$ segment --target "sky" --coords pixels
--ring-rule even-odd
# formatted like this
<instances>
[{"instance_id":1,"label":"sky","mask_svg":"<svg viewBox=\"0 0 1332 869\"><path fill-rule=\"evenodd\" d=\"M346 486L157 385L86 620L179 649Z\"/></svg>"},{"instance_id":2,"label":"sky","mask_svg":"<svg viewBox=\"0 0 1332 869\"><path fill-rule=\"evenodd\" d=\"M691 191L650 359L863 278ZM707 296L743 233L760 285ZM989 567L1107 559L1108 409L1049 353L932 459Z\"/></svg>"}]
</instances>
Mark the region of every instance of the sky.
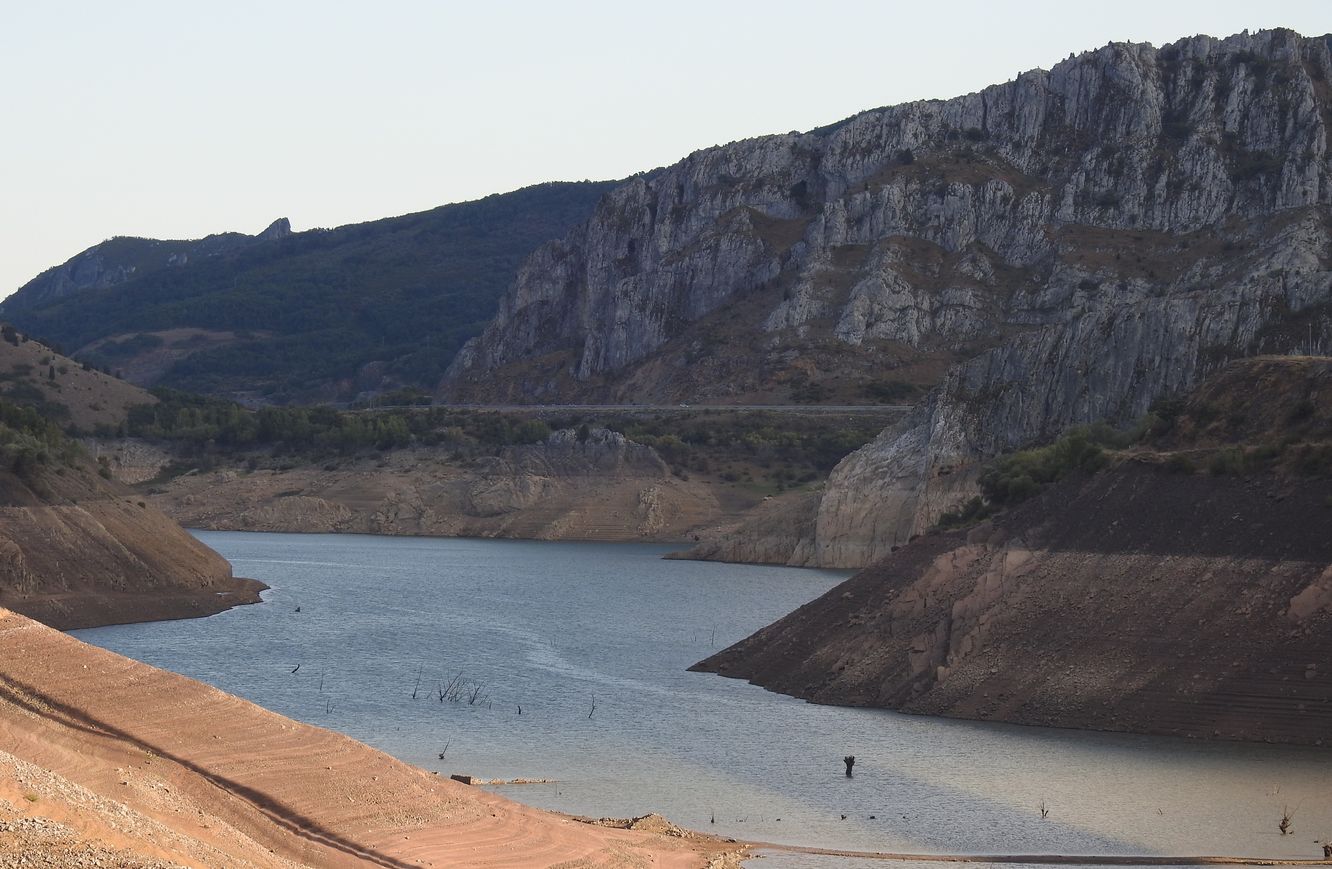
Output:
<instances>
[{"instance_id":1,"label":"sky","mask_svg":"<svg viewBox=\"0 0 1332 869\"><path fill-rule=\"evenodd\" d=\"M545 181L618 178L674 162L694 150L767 133L810 129L876 106L969 93L1112 41L1163 43L1202 32L1216 36L1283 25L1311 37L1332 31L1327 0L1046 2L864 2L860 0L674 0L670 3L393 0L103 2L0 0L0 240L0 298L38 273L111 236L194 238L221 231L258 232L278 217L289 217L295 230L340 225L417 211Z\"/></svg>"}]
</instances>

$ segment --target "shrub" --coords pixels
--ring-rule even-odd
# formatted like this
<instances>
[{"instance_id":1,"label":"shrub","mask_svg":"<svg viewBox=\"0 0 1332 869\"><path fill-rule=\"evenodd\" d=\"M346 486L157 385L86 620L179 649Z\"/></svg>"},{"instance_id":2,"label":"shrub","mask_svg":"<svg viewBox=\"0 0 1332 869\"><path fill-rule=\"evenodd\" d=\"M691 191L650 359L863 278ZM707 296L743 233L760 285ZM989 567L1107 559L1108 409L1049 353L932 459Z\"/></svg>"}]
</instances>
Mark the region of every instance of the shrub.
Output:
<instances>
[{"instance_id":1,"label":"shrub","mask_svg":"<svg viewBox=\"0 0 1332 869\"><path fill-rule=\"evenodd\" d=\"M1311 400L1306 398L1293 406L1288 415L1288 421L1291 423L1298 423L1310 419L1314 414L1316 409L1314 404Z\"/></svg>"},{"instance_id":2,"label":"shrub","mask_svg":"<svg viewBox=\"0 0 1332 869\"><path fill-rule=\"evenodd\" d=\"M1092 440L1090 430L1078 427L1048 446L1019 452L1001 458L982 473L979 482L985 500L996 505L1019 503L1039 493L1043 488L1075 472L1093 473L1103 467L1108 461L1102 448Z\"/></svg>"},{"instance_id":3,"label":"shrub","mask_svg":"<svg viewBox=\"0 0 1332 869\"><path fill-rule=\"evenodd\" d=\"M1230 448L1215 452L1208 463L1208 472L1214 476L1235 476L1242 475L1246 468L1245 454L1240 448Z\"/></svg>"},{"instance_id":4,"label":"shrub","mask_svg":"<svg viewBox=\"0 0 1332 869\"><path fill-rule=\"evenodd\" d=\"M1317 445L1306 445L1300 449L1296 457L1295 464L1296 470L1303 474L1313 476L1325 476L1332 472L1332 444L1319 444Z\"/></svg>"},{"instance_id":5,"label":"shrub","mask_svg":"<svg viewBox=\"0 0 1332 869\"><path fill-rule=\"evenodd\" d=\"M938 526L945 529L960 527L984 520L994 513L994 507L986 503L980 496L971 499L955 510L944 513L939 519Z\"/></svg>"},{"instance_id":6,"label":"shrub","mask_svg":"<svg viewBox=\"0 0 1332 869\"><path fill-rule=\"evenodd\" d=\"M1153 437L1159 437L1171 431L1185 408L1185 400L1178 398L1160 398L1150 404L1148 416L1151 420L1151 424L1148 429L1148 434Z\"/></svg>"},{"instance_id":7,"label":"shrub","mask_svg":"<svg viewBox=\"0 0 1332 869\"><path fill-rule=\"evenodd\" d=\"M889 379L883 379L862 384L861 390L862 394L878 403L887 404L903 402L917 396L921 390L919 386L904 381Z\"/></svg>"}]
</instances>

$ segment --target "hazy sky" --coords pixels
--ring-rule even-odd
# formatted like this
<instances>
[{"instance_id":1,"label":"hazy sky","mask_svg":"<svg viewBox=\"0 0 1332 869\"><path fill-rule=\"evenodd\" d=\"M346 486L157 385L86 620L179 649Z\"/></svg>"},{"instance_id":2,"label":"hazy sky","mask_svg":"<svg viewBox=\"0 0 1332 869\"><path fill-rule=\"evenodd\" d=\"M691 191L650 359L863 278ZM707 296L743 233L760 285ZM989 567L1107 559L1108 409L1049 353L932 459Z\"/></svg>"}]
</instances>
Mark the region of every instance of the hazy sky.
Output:
<instances>
[{"instance_id":1,"label":"hazy sky","mask_svg":"<svg viewBox=\"0 0 1332 869\"><path fill-rule=\"evenodd\" d=\"M1332 31L1327 0L1044 2L820 2L681 0L668 3L568 2L261 2L20 2L5 0L0 37L0 234L0 297L43 270L114 234L188 239L228 229L255 233L283 215L299 230L397 215L544 181L613 178L669 163L699 148L765 133L816 127L870 107L970 92L1113 40L1167 42L1186 35L1286 26L1310 36Z\"/></svg>"}]
</instances>

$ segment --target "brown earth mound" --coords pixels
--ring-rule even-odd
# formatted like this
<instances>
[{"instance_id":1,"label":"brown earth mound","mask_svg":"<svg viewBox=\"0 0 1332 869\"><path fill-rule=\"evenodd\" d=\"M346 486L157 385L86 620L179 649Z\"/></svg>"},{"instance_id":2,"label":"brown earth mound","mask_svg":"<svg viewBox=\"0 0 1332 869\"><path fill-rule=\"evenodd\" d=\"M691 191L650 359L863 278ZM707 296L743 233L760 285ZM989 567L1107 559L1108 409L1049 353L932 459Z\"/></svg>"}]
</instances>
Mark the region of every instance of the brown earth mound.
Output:
<instances>
[{"instance_id":1,"label":"brown earth mound","mask_svg":"<svg viewBox=\"0 0 1332 869\"><path fill-rule=\"evenodd\" d=\"M1062 485L1001 519L972 529L926 536L744 641L696 666L818 702L887 707L905 711L1058 726L1318 744L1332 735L1332 494L1332 483L1292 486L1275 478L1181 477L1134 463Z\"/></svg>"},{"instance_id":2,"label":"brown earth mound","mask_svg":"<svg viewBox=\"0 0 1332 869\"><path fill-rule=\"evenodd\" d=\"M258 602L263 583L233 577L230 565L155 508L120 485L101 478L88 461L77 459L68 464L53 463L22 475L0 469L0 604L60 629L209 615L240 604Z\"/></svg>"},{"instance_id":3,"label":"brown earth mound","mask_svg":"<svg viewBox=\"0 0 1332 869\"><path fill-rule=\"evenodd\" d=\"M780 621L695 666L818 702L886 707L914 712L1032 724L1312 744L1332 739L1332 464L1326 440L1332 402L1329 360L1263 360L1234 365L1171 411L1171 430L1151 443L1165 452L1140 448L1094 476L1068 479L1009 512L967 530L926 534Z\"/></svg>"},{"instance_id":4,"label":"brown earth mound","mask_svg":"<svg viewBox=\"0 0 1332 869\"><path fill-rule=\"evenodd\" d=\"M22 853L37 865L76 865L240 867L473 866L701 867L725 848L713 840L598 827L532 809L416 769L341 735L292 721L204 685L89 646L15 614L0 609L0 860Z\"/></svg>"}]
</instances>

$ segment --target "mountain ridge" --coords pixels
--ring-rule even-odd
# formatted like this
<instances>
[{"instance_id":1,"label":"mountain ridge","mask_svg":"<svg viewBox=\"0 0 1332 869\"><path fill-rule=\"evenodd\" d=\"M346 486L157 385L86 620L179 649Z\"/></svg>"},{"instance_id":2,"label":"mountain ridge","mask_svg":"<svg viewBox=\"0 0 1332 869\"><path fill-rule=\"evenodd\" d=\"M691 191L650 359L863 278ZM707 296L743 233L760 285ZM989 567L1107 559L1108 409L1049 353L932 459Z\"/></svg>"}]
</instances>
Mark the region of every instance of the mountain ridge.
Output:
<instances>
[{"instance_id":1,"label":"mountain ridge","mask_svg":"<svg viewBox=\"0 0 1332 869\"><path fill-rule=\"evenodd\" d=\"M193 241L116 238L95 246L32 280L0 305L0 314L26 331L58 344L81 359L137 377L141 385L163 385L270 402L349 399L402 386L431 387L458 345L481 328L520 261L533 247L584 217L612 182L554 182L407 215L335 228L293 233L284 217L256 236L228 233Z\"/></svg>"},{"instance_id":2,"label":"mountain ridge","mask_svg":"<svg viewBox=\"0 0 1332 869\"><path fill-rule=\"evenodd\" d=\"M700 551L709 557L843 567L868 565L973 494L979 461L1082 423L1132 420L1159 396L1185 390L1229 358L1325 346L1332 332L1332 175L1327 145L1332 123L1332 39L1276 30L1226 37L1190 37L1165 46L1114 43L970 95L869 111L815 134L782 134L701 151L649 178L633 179L608 194L587 223L533 253L487 329L460 350L437 391L443 398L570 401L638 396L723 403L776 392L786 398L929 392L912 417L842 463L807 521L792 522L780 548L757 552L745 529Z\"/></svg>"}]
</instances>

